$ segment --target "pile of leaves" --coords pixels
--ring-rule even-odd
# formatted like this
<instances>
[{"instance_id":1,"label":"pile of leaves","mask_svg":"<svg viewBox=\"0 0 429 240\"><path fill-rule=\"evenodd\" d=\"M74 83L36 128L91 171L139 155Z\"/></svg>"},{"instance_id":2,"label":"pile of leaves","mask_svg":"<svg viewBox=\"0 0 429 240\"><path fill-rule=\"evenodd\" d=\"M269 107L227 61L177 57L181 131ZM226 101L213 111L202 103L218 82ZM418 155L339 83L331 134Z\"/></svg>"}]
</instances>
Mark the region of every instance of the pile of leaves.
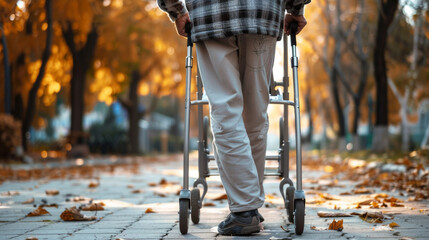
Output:
<instances>
[{"instance_id":1,"label":"pile of leaves","mask_svg":"<svg viewBox=\"0 0 429 240\"><path fill-rule=\"evenodd\" d=\"M314 159L304 159L303 163L308 167L313 168L322 168L327 174L322 179L333 179L332 183L326 186L322 186L312 190L327 190L327 187L341 187L340 182L344 180L358 182L355 189L351 192L345 192L341 195L362 194L369 194L373 193L373 188L379 188L380 190L389 192L396 191L402 196L407 196L409 201L417 201L429 198L429 177L428 158L424 152L413 151L408 156L396 158L395 160L375 159L370 160L372 161L349 158L336 158L321 157Z\"/></svg>"}]
</instances>

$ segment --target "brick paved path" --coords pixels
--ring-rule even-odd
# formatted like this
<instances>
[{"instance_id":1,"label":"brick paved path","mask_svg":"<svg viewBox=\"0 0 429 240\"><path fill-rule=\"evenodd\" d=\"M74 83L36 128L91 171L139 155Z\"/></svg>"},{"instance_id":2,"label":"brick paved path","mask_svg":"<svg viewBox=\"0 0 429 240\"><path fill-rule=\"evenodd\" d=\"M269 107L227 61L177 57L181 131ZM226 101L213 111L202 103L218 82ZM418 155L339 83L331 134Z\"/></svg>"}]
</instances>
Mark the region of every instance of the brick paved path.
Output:
<instances>
[{"instance_id":1,"label":"brick paved path","mask_svg":"<svg viewBox=\"0 0 429 240\"><path fill-rule=\"evenodd\" d=\"M340 198L340 200L319 205L309 203L316 197L306 188L307 203L304 235L298 236L294 235L294 225L288 223L285 210L278 191L279 178L267 178L265 184L267 196L266 206L259 210L265 219L263 232L248 237L219 236L215 227L228 215L227 202L212 200L224 193L218 177L208 178L209 190L205 203L213 203L214 206L206 206L201 209L201 220L199 224L190 224L189 235L180 235L178 223L178 198L176 194L179 189L182 178L181 157L170 157L156 162L144 162L139 165L139 174L134 174L127 169L115 168L111 173L106 172L98 174L100 186L89 189L88 184L95 179L52 180L46 179L31 181L7 181L0 185L0 239L25 239L29 237L40 239L429 239L429 230L428 201L412 202L405 202L405 208L383 208L384 213L393 213L395 218L382 224L372 224L362 221L358 216L339 218L344 220L344 228L341 232L326 229L333 218L319 218L316 211L333 211L333 204L340 206L343 202L352 201L350 197L339 196L339 192L349 191L355 183L345 182L346 186L340 189L332 188L327 192ZM66 208L82 204L69 200L76 196L83 196L105 203L105 210L96 212L81 212L87 215L95 215L98 220L83 222L63 222L59 216ZM34 217L26 217L27 214L35 209L33 204L21 204L32 196L35 200L34 204L39 205L44 199L47 204L57 203L59 208L47 207L50 215ZM310 188L323 173L304 168L304 187ZM61 194L48 197L44 191L49 189L57 189ZM384 225L394 221L400 226L392 229ZM197 167L191 167L191 177L197 176ZM344 211L373 211L370 209L344 209ZM192 160L191 166L196 166L196 161ZM149 208L155 213L146 213ZM291 172L292 177L296 174Z\"/></svg>"}]
</instances>

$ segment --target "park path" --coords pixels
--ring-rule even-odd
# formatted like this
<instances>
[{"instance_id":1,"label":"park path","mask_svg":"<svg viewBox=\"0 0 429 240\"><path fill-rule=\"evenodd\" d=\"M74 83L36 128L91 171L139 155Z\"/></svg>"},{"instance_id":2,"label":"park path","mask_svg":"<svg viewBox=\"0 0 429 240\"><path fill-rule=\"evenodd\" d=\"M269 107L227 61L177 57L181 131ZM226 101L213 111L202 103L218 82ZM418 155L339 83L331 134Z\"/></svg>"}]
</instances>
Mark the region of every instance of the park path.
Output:
<instances>
[{"instance_id":1,"label":"park path","mask_svg":"<svg viewBox=\"0 0 429 240\"><path fill-rule=\"evenodd\" d=\"M333 166L315 167L314 163L304 166L304 185L307 201L304 233L300 236L295 235L293 224L288 223L286 214L278 187L280 179L271 177L265 180L266 204L260 211L265 218L264 229L261 233L243 237L221 236L216 233L216 226L228 215L227 200L215 200L225 193L218 177L208 178L209 190L201 212L200 224L191 224L187 235L180 235L178 223L178 193L182 179L181 155L172 156L147 157L136 163L136 159L124 157L117 158L113 157L71 162L53 162L46 164L3 166L1 174L12 174L11 179L20 179L28 177L30 169L52 169L45 172L33 172L32 175L43 174L36 180L6 180L0 184L0 239L54 239L286 239L429 239L429 204L428 200L409 201L409 197L397 190L386 192L377 187L355 188L359 181L333 178ZM90 198L95 203L104 203L104 211L81 211L88 216L96 216L96 221L64 221L59 217L65 209L88 203ZM364 219L355 215L330 218L317 216L321 211L348 215L354 212L365 217L364 213L381 212L385 219ZM375 199L381 202L380 198L389 199L396 199L397 204L376 208L372 205L361 204L361 208L355 208L356 204ZM32 217L25 216L41 204L49 205L44 207L50 214ZM342 231L328 230L328 226L334 220L343 220ZM191 180L197 176L195 155L191 155ZM58 190L58 195L48 195L47 190ZM26 204L22 203L33 199L34 203ZM296 175L291 171L292 180ZM392 228L392 223L399 225Z\"/></svg>"}]
</instances>

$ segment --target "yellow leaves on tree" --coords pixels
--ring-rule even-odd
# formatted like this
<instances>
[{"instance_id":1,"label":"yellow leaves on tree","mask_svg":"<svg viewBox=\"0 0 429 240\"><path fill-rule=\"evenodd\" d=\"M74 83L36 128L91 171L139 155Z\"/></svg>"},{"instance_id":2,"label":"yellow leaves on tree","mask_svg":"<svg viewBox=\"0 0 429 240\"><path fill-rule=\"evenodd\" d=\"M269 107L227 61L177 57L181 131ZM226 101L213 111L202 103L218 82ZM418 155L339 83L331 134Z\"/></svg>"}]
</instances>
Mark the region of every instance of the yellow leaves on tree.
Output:
<instances>
[{"instance_id":1,"label":"yellow leaves on tree","mask_svg":"<svg viewBox=\"0 0 429 240\"><path fill-rule=\"evenodd\" d=\"M86 216L80 213L80 212L76 207L72 207L70 208L66 208L64 212L61 213L60 218L65 221L90 221L98 219L94 216Z\"/></svg>"},{"instance_id":2,"label":"yellow leaves on tree","mask_svg":"<svg viewBox=\"0 0 429 240\"><path fill-rule=\"evenodd\" d=\"M42 207L40 205L38 208L31 212L27 214L27 217L31 217L44 215L49 214L50 216L50 213Z\"/></svg>"},{"instance_id":3,"label":"yellow leaves on tree","mask_svg":"<svg viewBox=\"0 0 429 240\"><path fill-rule=\"evenodd\" d=\"M328 230L333 230L342 231L343 229L343 221L342 219L338 221L335 221L335 218L330 224L328 228Z\"/></svg>"}]
</instances>

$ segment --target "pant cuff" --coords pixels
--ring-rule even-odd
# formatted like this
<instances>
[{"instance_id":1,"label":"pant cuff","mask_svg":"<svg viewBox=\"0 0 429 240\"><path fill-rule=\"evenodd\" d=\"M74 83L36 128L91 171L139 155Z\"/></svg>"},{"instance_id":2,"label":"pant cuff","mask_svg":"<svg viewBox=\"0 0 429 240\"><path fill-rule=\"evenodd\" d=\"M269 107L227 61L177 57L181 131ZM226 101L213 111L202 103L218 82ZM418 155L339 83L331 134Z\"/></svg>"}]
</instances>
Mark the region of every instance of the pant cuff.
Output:
<instances>
[{"instance_id":1,"label":"pant cuff","mask_svg":"<svg viewBox=\"0 0 429 240\"><path fill-rule=\"evenodd\" d=\"M262 207L264 203L263 201L259 201L251 204L243 205L231 206L229 207L231 212L240 212L252 210L257 209Z\"/></svg>"}]
</instances>

